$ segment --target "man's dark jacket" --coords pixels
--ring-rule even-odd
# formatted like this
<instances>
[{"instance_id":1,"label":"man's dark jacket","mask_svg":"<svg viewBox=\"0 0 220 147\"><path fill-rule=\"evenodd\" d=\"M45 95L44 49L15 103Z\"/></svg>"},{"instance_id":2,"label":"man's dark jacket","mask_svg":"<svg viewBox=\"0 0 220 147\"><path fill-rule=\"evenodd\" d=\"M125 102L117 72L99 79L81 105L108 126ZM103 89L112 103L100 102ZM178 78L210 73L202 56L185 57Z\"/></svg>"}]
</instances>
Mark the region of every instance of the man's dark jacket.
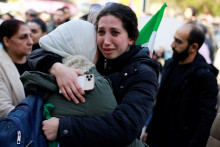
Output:
<instances>
[{"instance_id":1,"label":"man's dark jacket","mask_svg":"<svg viewBox=\"0 0 220 147\"><path fill-rule=\"evenodd\" d=\"M208 65L203 57L198 53L196 57L191 65L185 77L181 86L180 91L177 98L175 98L174 103L169 116L164 118L163 114L169 109L170 105L164 105L164 102L170 98L164 97L164 94L169 87L164 86L169 82L174 82L172 81L167 81L167 78L172 70L178 62L177 62L172 59L170 59L166 62L162 76L161 84L158 92L156 105L155 106L152 119L149 125L147 130L148 134L147 143L152 147L156 145L159 147L205 147L209 134L211 126L216 114L216 110L215 108L217 100L217 96L218 90L216 77L219 71L211 65ZM165 127L164 124L168 124Z\"/></svg>"}]
</instances>

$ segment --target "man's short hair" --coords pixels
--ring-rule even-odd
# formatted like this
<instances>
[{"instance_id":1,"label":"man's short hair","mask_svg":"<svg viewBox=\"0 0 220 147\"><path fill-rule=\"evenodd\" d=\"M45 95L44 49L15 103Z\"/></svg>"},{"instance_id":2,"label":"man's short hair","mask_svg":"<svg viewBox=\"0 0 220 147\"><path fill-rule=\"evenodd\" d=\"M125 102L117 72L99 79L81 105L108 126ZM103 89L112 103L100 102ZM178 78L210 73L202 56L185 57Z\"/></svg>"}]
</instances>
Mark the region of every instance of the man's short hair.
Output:
<instances>
[{"instance_id":1,"label":"man's short hair","mask_svg":"<svg viewBox=\"0 0 220 147\"><path fill-rule=\"evenodd\" d=\"M201 27L197 24L195 23L189 23L185 25L189 25L191 26L191 30L189 34L188 41L189 45L194 44L192 43L197 43L198 45L198 49L201 47L204 42L205 38L205 34Z\"/></svg>"}]
</instances>

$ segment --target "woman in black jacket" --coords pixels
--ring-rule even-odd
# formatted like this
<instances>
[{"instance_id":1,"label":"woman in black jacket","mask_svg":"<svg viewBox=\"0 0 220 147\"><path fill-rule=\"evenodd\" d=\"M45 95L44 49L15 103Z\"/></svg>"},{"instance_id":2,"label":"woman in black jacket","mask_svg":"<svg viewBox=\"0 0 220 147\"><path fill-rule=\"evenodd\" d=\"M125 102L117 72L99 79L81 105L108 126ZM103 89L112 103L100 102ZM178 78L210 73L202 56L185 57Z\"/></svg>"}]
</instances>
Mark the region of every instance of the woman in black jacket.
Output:
<instances>
[{"instance_id":1,"label":"woman in black jacket","mask_svg":"<svg viewBox=\"0 0 220 147\"><path fill-rule=\"evenodd\" d=\"M124 5L116 3L113 3L102 10L97 18L97 41L98 47L101 53L97 64L97 68L100 73L108 77L112 81L113 91L118 104L114 112L103 116L95 117L64 117L59 119L54 117L43 122L43 129L47 139L52 140L58 138L61 146L108 146L121 147L129 144L139 136L153 106L154 100L157 90L157 75L158 67L156 63L149 57L147 48L143 48L135 45L135 42L138 37L137 20L135 13L128 7ZM60 63L54 63L60 60L55 56L57 55L45 54L38 60L31 57L33 62L37 62L38 64L35 63L35 69L45 71L49 68L49 72L56 77L59 87L66 98L71 99L76 103L80 101L84 102L85 100L82 95L84 93L76 81L78 71L69 69ZM45 65L46 61L47 63L46 67L42 68L41 65ZM37 54L35 57L39 57Z\"/></svg>"}]
</instances>

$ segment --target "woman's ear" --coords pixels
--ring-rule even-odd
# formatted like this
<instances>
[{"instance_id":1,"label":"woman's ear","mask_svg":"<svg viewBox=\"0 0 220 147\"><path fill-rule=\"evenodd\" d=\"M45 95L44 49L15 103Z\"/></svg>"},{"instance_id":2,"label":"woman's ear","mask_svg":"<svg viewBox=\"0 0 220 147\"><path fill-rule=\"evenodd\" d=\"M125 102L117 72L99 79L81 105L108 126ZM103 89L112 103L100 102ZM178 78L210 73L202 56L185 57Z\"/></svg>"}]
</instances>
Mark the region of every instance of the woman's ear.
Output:
<instances>
[{"instance_id":1,"label":"woman's ear","mask_svg":"<svg viewBox=\"0 0 220 147\"><path fill-rule=\"evenodd\" d=\"M9 44L9 40L8 37L3 37L3 43L7 48Z\"/></svg>"},{"instance_id":2,"label":"woman's ear","mask_svg":"<svg viewBox=\"0 0 220 147\"><path fill-rule=\"evenodd\" d=\"M134 39L130 39L128 43L130 46L134 44Z\"/></svg>"}]
</instances>

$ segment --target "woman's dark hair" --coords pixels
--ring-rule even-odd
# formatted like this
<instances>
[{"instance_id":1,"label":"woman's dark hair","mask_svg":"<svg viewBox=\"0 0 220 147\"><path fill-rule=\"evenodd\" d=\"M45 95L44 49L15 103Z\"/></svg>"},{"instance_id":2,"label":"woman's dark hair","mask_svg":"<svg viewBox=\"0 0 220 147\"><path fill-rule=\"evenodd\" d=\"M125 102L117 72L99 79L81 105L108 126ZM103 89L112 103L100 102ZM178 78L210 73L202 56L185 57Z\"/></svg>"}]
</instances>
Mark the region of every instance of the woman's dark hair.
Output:
<instances>
[{"instance_id":1,"label":"woman's dark hair","mask_svg":"<svg viewBox=\"0 0 220 147\"><path fill-rule=\"evenodd\" d=\"M105 7L104 8L99 14L97 17L96 24L97 28L98 27L98 23L101 17L109 15L112 15L118 18L122 21L123 26L127 32L128 33L128 37L134 40L134 45L139 35L138 24L137 18L136 15L133 10L129 7L122 4L116 3L112 3Z\"/></svg>"},{"instance_id":2,"label":"woman's dark hair","mask_svg":"<svg viewBox=\"0 0 220 147\"><path fill-rule=\"evenodd\" d=\"M190 45L194 43L197 43L198 45L198 49L201 47L204 42L205 39L205 35L202 29L198 24L193 23L189 23L185 25L189 25L191 26L191 30L189 34L188 40L189 44Z\"/></svg>"},{"instance_id":3,"label":"woman's dark hair","mask_svg":"<svg viewBox=\"0 0 220 147\"><path fill-rule=\"evenodd\" d=\"M5 46L3 42L3 38L5 37L10 38L14 35L19 31L21 25L26 25L26 23L22 21L15 19L9 19L11 20L7 20L3 22L0 26L0 41L3 45L5 49Z\"/></svg>"},{"instance_id":4,"label":"woman's dark hair","mask_svg":"<svg viewBox=\"0 0 220 147\"><path fill-rule=\"evenodd\" d=\"M30 20L27 22L32 22L38 24L40 27L43 33L47 32L47 25L46 24L42 19L38 18L34 18Z\"/></svg>"}]
</instances>

